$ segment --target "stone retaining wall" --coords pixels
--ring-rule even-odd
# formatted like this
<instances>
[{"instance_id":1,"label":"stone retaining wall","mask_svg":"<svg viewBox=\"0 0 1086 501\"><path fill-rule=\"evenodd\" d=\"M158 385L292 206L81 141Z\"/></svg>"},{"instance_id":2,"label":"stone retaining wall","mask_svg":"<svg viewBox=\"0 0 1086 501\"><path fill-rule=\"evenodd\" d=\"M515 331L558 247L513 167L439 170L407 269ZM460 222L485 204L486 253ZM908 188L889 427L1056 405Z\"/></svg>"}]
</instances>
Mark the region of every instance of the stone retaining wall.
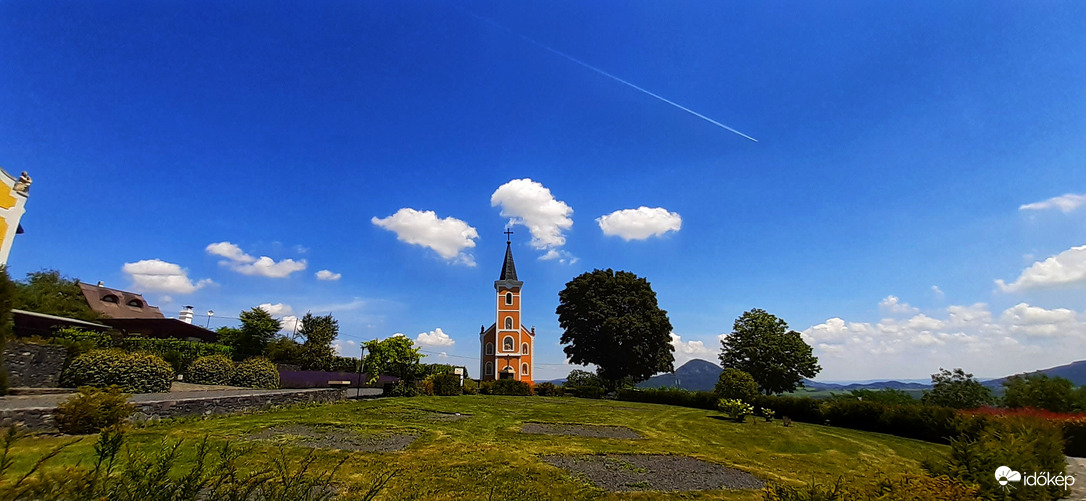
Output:
<instances>
[{"instance_id":1,"label":"stone retaining wall","mask_svg":"<svg viewBox=\"0 0 1086 501\"><path fill-rule=\"evenodd\" d=\"M308 403L327 403L344 400L344 391L340 389L315 389L317 390L278 391L230 396L184 398L135 403L137 412L130 419L134 421L153 420L196 415L208 415L225 414L249 410L265 409L270 407ZM38 431L55 431L54 408L29 408L0 410L0 424L5 426L16 423L26 428Z\"/></svg>"},{"instance_id":2,"label":"stone retaining wall","mask_svg":"<svg viewBox=\"0 0 1086 501\"><path fill-rule=\"evenodd\" d=\"M67 355L67 350L64 346L34 344L9 341L3 349L4 367L9 373L9 387L22 387L45 388L59 386L59 380Z\"/></svg>"}]
</instances>

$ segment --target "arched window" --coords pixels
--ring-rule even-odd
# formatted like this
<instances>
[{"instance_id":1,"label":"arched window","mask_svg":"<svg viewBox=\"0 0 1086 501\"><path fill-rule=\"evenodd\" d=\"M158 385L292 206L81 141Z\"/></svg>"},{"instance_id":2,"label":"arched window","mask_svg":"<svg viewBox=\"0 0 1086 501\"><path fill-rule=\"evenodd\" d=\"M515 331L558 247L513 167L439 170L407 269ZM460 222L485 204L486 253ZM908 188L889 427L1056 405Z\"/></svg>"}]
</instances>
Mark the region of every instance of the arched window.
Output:
<instances>
[{"instance_id":1,"label":"arched window","mask_svg":"<svg viewBox=\"0 0 1086 501\"><path fill-rule=\"evenodd\" d=\"M527 376L529 371L529 367L527 363L523 363L522 365L521 374Z\"/></svg>"},{"instance_id":2,"label":"arched window","mask_svg":"<svg viewBox=\"0 0 1086 501\"><path fill-rule=\"evenodd\" d=\"M132 299L125 303L129 306L137 308L142 308L143 304L138 300L136 299Z\"/></svg>"},{"instance_id":3,"label":"arched window","mask_svg":"<svg viewBox=\"0 0 1086 501\"><path fill-rule=\"evenodd\" d=\"M493 363L488 361L485 365L485 375L493 375L494 372L493 367Z\"/></svg>"},{"instance_id":4,"label":"arched window","mask_svg":"<svg viewBox=\"0 0 1086 501\"><path fill-rule=\"evenodd\" d=\"M515 351L514 344L514 339L510 336L506 336L503 341L503 351L510 352Z\"/></svg>"},{"instance_id":5,"label":"arched window","mask_svg":"<svg viewBox=\"0 0 1086 501\"><path fill-rule=\"evenodd\" d=\"M521 352L524 356L529 354L529 347L528 343L523 343Z\"/></svg>"},{"instance_id":6,"label":"arched window","mask_svg":"<svg viewBox=\"0 0 1086 501\"><path fill-rule=\"evenodd\" d=\"M118 297L114 295L110 294L109 294L100 299L104 302L112 303L117 304L118 302Z\"/></svg>"},{"instance_id":7,"label":"arched window","mask_svg":"<svg viewBox=\"0 0 1086 501\"><path fill-rule=\"evenodd\" d=\"M513 327L513 321L512 317L506 317L505 320L505 329L512 329Z\"/></svg>"},{"instance_id":8,"label":"arched window","mask_svg":"<svg viewBox=\"0 0 1086 501\"><path fill-rule=\"evenodd\" d=\"M485 354L488 355L493 355L494 353L494 347L493 343L492 343L487 342L485 346Z\"/></svg>"},{"instance_id":9,"label":"arched window","mask_svg":"<svg viewBox=\"0 0 1086 501\"><path fill-rule=\"evenodd\" d=\"M507 292L505 296L505 304L508 305L512 305L513 303L513 295L511 292Z\"/></svg>"}]
</instances>

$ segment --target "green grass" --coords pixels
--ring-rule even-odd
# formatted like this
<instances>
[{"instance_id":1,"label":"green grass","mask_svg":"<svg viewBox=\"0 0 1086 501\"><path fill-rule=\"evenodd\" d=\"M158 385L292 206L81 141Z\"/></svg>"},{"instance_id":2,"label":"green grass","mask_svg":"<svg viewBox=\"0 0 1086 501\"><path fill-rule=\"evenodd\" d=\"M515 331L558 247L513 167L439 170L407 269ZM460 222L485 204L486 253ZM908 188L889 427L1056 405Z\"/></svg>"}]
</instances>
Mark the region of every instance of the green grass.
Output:
<instances>
[{"instance_id":1,"label":"green grass","mask_svg":"<svg viewBox=\"0 0 1086 501\"><path fill-rule=\"evenodd\" d=\"M841 475L867 481L878 471L889 473L920 472L919 459L946 451L944 446L890 436L801 423L784 428L779 420L769 424L758 418L736 423L721 419L719 412L652 404L554 397L479 396L395 398L294 408L247 415L170 421L130 431L128 444L147 450L159 447L163 439L193 442L206 434L215 442L229 441L237 445L255 447L251 457L264 461L276 452L276 442L243 440L249 435L274 426L298 424L351 429L364 434L412 434L420 437L404 451L379 453L319 450L320 463L329 468L346 456L337 479L347 486L363 484L383 471L400 470L384 492L384 499L488 499L493 488L493 499L760 499L759 493L721 490L685 493L605 493L538 459L543 454L651 453L687 455L744 470L763 479L798 485L809 481L831 482ZM527 421L627 426L647 438L640 440L627 440L522 434L519 427ZM26 471L38 456L73 437L37 436L17 442L15 472ZM62 452L52 464L90 463L94 437L87 437ZM470 418L454 421L435 420L435 412L471 414ZM288 453L299 459L311 449L286 440Z\"/></svg>"}]
</instances>

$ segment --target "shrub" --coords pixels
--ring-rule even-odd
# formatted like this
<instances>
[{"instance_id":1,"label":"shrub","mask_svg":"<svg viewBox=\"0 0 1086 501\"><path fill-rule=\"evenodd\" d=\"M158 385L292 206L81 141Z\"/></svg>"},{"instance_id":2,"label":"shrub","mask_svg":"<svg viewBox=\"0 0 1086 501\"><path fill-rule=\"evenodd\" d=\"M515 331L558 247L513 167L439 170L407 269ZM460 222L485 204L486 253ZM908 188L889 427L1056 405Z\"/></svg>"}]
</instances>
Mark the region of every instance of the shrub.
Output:
<instances>
[{"instance_id":1,"label":"shrub","mask_svg":"<svg viewBox=\"0 0 1086 501\"><path fill-rule=\"evenodd\" d=\"M242 362L237 365L232 382L234 386L265 389L277 389L280 385L280 380L276 365L264 357L253 357Z\"/></svg>"},{"instance_id":2,"label":"shrub","mask_svg":"<svg viewBox=\"0 0 1086 501\"><path fill-rule=\"evenodd\" d=\"M233 380L236 369L235 363L228 357L224 355L212 355L198 358L189 365L187 370L186 381L198 384L223 385L230 385Z\"/></svg>"},{"instance_id":3,"label":"shrub","mask_svg":"<svg viewBox=\"0 0 1086 501\"><path fill-rule=\"evenodd\" d=\"M434 385L433 381L432 376L429 376L424 379L418 382L416 386L418 390L419 394L429 396L434 396Z\"/></svg>"},{"instance_id":4,"label":"shrub","mask_svg":"<svg viewBox=\"0 0 1086 501\"><path fill-rule=\"evenodd\" d=\"M112 337L108 334L90 331L85 331L74 328L64 328L55 331L49 343L63 346L67 349L69 361L83 354L95 349L106 349L112 347L113 343Z\"/></svg>"},{"instance_id":5,"label":"shrub","mask_svg":"<svg viewBox=\"0 0 1086 501\"><path fill-rule=\"evenodd\" d=\"M563 389L550 382L546 382L535 385L534 389L536 394L540 396L561 396L563 393Z\"/></svg>"},{"instance_id":6,"label":"shrub","mask_svg":"<svg viewBox=\"0 0 1086 501\"><path fill-rule=\"evenodd\" d=\"M75 358L62 374L61 384L67 387L86 386L101 386L118 385L125 391L135 393L164 392L169 391L174 374L171 366L160 357L154 354L138 352L134 353L115 349L94 350Z\"/></svg>"},{"instance_id":7,"label":"shrub","mask_svg":"<svg viewBox=\"0 0 1086 501\"><path fill-rule=\"evenodd\" d=\"M576 387L563 386L563 393L572 393L573 396L581 398L599 399L603 397L604 393L604 389L600 387L590 386L574 386Z\"/></svg>"},{"instance_id":8,"label":"shrub","mask_svg":"<svg viewBox=\"0 0 1086 501\"><path fill-rule=\"evenodd\" d=\"M479 392L483 394L494 395L528 396L533 394L532 387L530 384L518 380L508 379L502 379L491 381L485 381L480 384Z\"/></svg>"},{"instance_id":9,"label":"shrub","mask_svg":"<svg viewBox=\"0 0 1086 501\"><path fill-rule=\"evenodd\" d=\"M617 394L617 399L620 400L681 406L711 410L716 410L716 403L718 399L714 392L694 392L681 389L665 388L657 389L622 389Z\"/></svg>"},{"instance_id":10,"label":"shrub","mask_svg":"<svg viewBox=\"0 0 1086 501\"><path fill-rule=\"evenodd\" d=\"M772 409L764 408L760 408L760 412L762 416L766 422L772 422L775 413Z\"/></svg>"},{"instance_id":11,"label":"shrub","mask_svg":"<svg viewBox=\"0 0 1086 501\"><path fill-rule=\"evenodd\" d=\"M750 374L741 370L733 368L727 368L722 371L713 391L719 399L736 399L749 403L759 396L758 384Z\"/></svg>"},{"instance_id":12,"label":"shrub","mask_svg":"<svg viewBox=\"0 0 1086 501\"><path fill-rule=\"evenodd\" d=\"M759 396L752 404L759 407L772 409L776 415L787 417L795 421L819 424L823 424L825 420L818 401L807 397L771 396Z\"/></svg>"},{"instance_id":13,"label":"shrub","mask_svg":"<svg viewBox=\"0 0 1086 501\"><path fill-rule=\"evenodd\" d=\"M754 408L749 404L737 399L719 399L717 403L718 410L738 422L744 422L747 415L753 414Z\"/></svg>"},{"instance_id":14,"label":"shrub","mask_svg":"<svg viewBox=\"0 0 1086 501\"><path fill-rule=\"evenodd\" d=\"M474 395L479 393L479 387L478 383L474 380L469 378L465 378L462 389L463 394L468 395Z\"/></svg>"},{"instance_id":15,"label":"shrub","mask_svg":"<svg viewBox=\"0 0 1086 501\"><path fill-rule=\"evenodd\" d=\"M115 344L119 347L131 351L144 351L156 354L164 358L170 358L175 364L175 372L183 373L192 362L201 357L219 354L233 358L234 354L233 348L221 344L180 340L176 339L166 339L135 337L123 338Z\"/></svg>"},{"instance_id":16,"label":"shrub","mask_svg":"<svg viewBox=\"0 0 1086 501\"><path fill-rule=\"evenodd\" d=\"M478 393L485 395L492 395L494 391L495 381L491 380L486 381L481 381L478 386Z\"/></svg>"},{"instance_id":17,"label":"shrub","mask_svg":"<svg viewBox=\"0 0 1086 501\"><path fill-rule=\"evenodd\" d=\"M453 374L440 374L432 376L433 386L433 391L435 395L444 396L451 396L460 395L462 392L460 376Z\"/></svg>"},{"instance_id":18,"label":"shrub","mask_svg":"<svg viewBox=\"0 0 1086 501\"><path fill-rule=\"evenodd\" d=\"M978 499L978 487L944 476L935 477L928 475L903 475L885 478L881 475L874 483L847 483L842 476L830 484L821 484L813 481L802 487L786 486L774 483L769 484L762 490L763 500L769 501L924 501L935 499L946 501L962 501Z\"/></svg>"},{"instance_id":19,"label":"shrub","mask_svg":"<svg viewBox=\"0 0 1086 501\"><path fill-rule=\"evenodd\" d=\"M81 434L94 433L111 426L118 425L134 413L136 407L128 402L129 395L123 392L121 388L114 384L106 388L80 387L78 395L60 404L55 411L54 417L58 428L62 433L71 434Z\"/></svg>"},{"instance_id":20,"label":"shrub","mask_svg":"<svg viewBox=\"0 0 1086 501\"><path fill-rule=\"evenodd\" d=\"M421 393L419 387L417 384L403 380L398 380L397 382L386 385L384 394L393 397L412 397L417 396Z\"/></svg>"}]
</instances>

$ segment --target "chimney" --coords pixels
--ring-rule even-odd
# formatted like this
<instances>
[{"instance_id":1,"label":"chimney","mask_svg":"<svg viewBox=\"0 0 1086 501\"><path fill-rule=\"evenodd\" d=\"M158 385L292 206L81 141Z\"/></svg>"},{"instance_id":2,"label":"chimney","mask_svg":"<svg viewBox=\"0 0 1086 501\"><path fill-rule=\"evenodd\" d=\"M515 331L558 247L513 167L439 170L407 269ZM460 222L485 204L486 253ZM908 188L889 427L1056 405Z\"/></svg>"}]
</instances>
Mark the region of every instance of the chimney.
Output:
<instances>
[{"instance_id":1,"label":"chimney","mask_svg":"<svg viewBox=\"0 0 1086 501\"><path fill-rule=\"evenodd\" d=\"M185 323L192 324L193 319L194 315L193 310L193 306L184 306L179 315L179 319L185 322Z\"/></svg>"},{"instance_id":2,"label":"chimney","mask_svg":"<svg viewBox=\"0 0 1086 501\"><path fill-rule=\"evenodd\" d=\"M103 287L104 285L103 281L99 281L98 280L97 287Z\"/></svg>"}]
</instances>

